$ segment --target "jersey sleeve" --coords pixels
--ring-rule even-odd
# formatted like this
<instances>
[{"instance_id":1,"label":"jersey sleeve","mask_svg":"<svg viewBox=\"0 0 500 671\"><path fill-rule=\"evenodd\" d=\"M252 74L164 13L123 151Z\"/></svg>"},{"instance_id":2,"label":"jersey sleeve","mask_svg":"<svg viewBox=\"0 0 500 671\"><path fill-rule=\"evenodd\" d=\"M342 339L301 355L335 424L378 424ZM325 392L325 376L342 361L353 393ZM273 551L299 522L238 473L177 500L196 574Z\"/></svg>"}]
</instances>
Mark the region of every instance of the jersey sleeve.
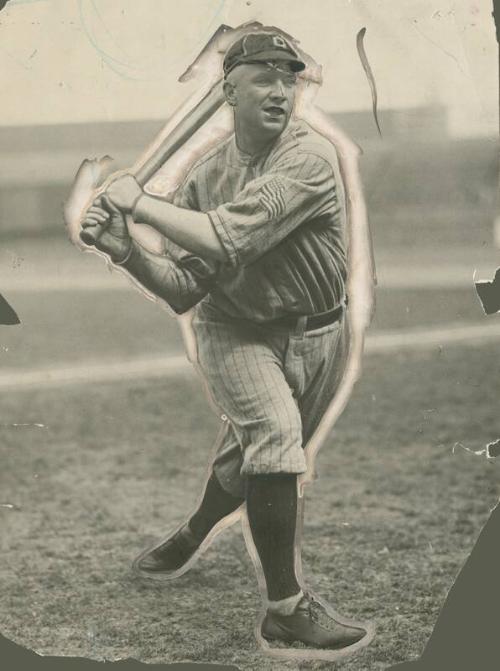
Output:
<instances>
[{"instance_id":1,"label":"jersey sleeve","mask_svg":"<svg viewBox=\"0 0 500 671\"><path fill-rule=\"evenodd\" d=\"M208 213L213 225L228 256L230 265L235 267L249 265L293 232L297 227L327 210L336 199L336 187L333 167L325 157L308 150L295 150L283 154L268 170L265 174L248 183L232 202L225 203Z\"/></svg>"},{"instance_id":2,"label":"jersey sleeve","mask_svg":"<svg viewBox=\"0 0 500 671\"><path fill-rule=\"evenodd\" d=\"M210 289L207 282L188 269L182 267L166 255L157 255L141 247L138 243L134 241L129 259L124 267L143 286L168 304L176 313L181 314L187 311L203 299Z\"/></svg>"}]
</instances>

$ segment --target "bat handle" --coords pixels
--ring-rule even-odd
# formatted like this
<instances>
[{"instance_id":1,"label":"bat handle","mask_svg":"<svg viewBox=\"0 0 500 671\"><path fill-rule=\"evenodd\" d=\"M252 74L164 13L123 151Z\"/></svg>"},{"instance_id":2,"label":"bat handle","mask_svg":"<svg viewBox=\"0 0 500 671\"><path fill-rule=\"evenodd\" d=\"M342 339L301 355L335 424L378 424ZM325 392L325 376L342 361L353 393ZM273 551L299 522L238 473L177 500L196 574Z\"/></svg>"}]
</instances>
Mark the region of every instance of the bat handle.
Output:
<instances>
[{"instance_id":1,"label":"bat handle","mask_svg":"<svg viewBox=\"0 0 500 671\"><path fill-rule=\"evenodd\" d=\"M106 229L107 225L101 225L97 224L94 226L90 226L80 230L79 236L81 241L88 246L94 246ZM145 167L144 167L138 171L130 171L129 174L133 175L142 189L151 176L152 171ZM100 195L104 192L104 188L101 187Z\"/></svg>"},{"instance_id":2,"label":"bat handle","mask_svg":"<svg viewBox=\"0 0 500 671\"><path fill-rule=\"evenodd\" d=\"M106 229L108 224L110 220L108 218L108 222L104 224L97 224L93 226L89 226L81 229L79 234L80 240L89 246L94 246L101 236ZM105 198L101 199L100 196L98 198L94 198L94 203L99 201L99 205L105 209L109 209L105 205ZM102 189L99 195L103 194ZM107 213L111 216L109 212Z\"/></svg>"},{"instance_id":3,"label":"bat handle","mask_svg":"<svg viewBox=\"0 0 500 671\"><path fill-rule=\"evenodd\" d=\"M100 225L95 225L97 226L87 227L80 231L80 240L85 244L89 246L94 246L102 234L103 232L103 227Z\"/></svg>"}]
</instances>

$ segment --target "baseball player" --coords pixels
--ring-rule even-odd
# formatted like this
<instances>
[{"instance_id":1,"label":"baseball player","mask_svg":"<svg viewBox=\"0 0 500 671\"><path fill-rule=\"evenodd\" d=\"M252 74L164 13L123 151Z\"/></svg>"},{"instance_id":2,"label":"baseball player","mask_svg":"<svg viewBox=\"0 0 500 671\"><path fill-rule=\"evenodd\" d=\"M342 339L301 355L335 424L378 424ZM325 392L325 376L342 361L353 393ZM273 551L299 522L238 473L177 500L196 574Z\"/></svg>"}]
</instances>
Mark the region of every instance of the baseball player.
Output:
<instances>
[{"instance_id":1,"label":"baseball player","mask_svg":"<svg viewBox=\"0 0 500 671\"><path fill-rule=\"evenodd\" d=\"M131 174L118 178L89 210L82 226L104 225L97 246L180 314L196 305L193 321L199 364L213 398L223 414L224 431L199 508L175 534L139 557L134 566L142 575L174 577L184 572L232 513L245 503L247 518L267 587L267 611L260 627L263 638L309 647L339 649L355 645L368 635L362 625L341 623L300 584L294 553L299 553L297 476L306 470L304 448L334 395L344 371L348 342L345 314L346 257L344 196L334 147L302 121L291 121L298 73L306 67L293 48L278 32L249 33L231 46L224 58L224 94L234 113L234 135L208 153L192 167L172 203L144 193ZM168 240L165 255L151 254L129 236L124 218L129 213L136 222L151 225Z\"/></svg>"}]
</instances>

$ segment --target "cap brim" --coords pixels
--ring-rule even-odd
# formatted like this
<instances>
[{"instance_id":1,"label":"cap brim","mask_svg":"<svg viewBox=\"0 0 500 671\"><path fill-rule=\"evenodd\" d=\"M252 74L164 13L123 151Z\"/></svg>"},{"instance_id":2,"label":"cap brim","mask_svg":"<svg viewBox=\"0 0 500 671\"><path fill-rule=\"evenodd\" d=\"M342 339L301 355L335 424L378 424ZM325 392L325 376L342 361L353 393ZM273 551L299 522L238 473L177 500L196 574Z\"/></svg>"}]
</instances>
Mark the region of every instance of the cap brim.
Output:
<instances>
[{"instance_id":1,"label":"cap brim","mask_svg":"<svg viewBox=\"0 0 500 671\"><path fill-rule=\"evenodd\" d=\"M306 67L305 63L290 54L280 50L270 50L259 52L258 54L250 56L250 55L241 57L235 62L231 66L226 72L226 74L239 65L273 61L283 61L290 65L293 72L298 72L303 71Z\"/></svg>"}]
</instances>

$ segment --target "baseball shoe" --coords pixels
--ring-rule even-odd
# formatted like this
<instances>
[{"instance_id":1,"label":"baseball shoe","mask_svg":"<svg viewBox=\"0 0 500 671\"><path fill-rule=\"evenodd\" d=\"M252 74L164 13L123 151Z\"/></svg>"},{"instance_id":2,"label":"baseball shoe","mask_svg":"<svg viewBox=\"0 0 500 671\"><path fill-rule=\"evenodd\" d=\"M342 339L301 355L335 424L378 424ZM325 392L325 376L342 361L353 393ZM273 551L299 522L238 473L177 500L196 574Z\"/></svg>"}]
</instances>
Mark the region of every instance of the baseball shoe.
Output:
<instances>
[{"instance_id":1,"label":"baseball shoe","mask_svg":"<svg viewBox=\"0 0 500 671\"><path fill-rule=\"evenodd\" d=\"M231 525L239 518L239 511L235 511L218 522L205 537L200 539L193 534L187 522L180 527L172 534L158 544L143 551L133 562L132 568L138 576L159 580L169 580L179 577L188 571L214 539L222 530Z\"/></svg>"},{"instance_id":2,"label":"baseball shoe","mask_svg":"<svg viewBox=\"0 0 500 671\"><path fill-rule=\"evenodd\" d=\"M187 523L182 526L169 538L153 548L148 550L140 555L134 562L134 569L142 575L161 574L166 575L176 573L186 565L193 556L201 543L192 533Z\"/></svg>"},{"instance_id":3,"label":"baseball shoe","mask_svg":"<svg viewBox=\"0 0 500 671\"><path fill-rule=\"evenodd\" d=\"M267 611L261 626L261 636L268 641L276 641L288 644L298 643L308 647L335 650L345 649L361 641L368 633L366 629L361 626L343 624L332 617L327 611L325 607L309 595L305 593L292 615L283 615Z\"/></svg>"}]
</instances>

